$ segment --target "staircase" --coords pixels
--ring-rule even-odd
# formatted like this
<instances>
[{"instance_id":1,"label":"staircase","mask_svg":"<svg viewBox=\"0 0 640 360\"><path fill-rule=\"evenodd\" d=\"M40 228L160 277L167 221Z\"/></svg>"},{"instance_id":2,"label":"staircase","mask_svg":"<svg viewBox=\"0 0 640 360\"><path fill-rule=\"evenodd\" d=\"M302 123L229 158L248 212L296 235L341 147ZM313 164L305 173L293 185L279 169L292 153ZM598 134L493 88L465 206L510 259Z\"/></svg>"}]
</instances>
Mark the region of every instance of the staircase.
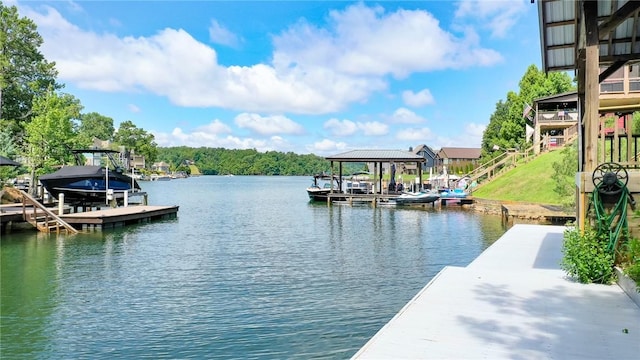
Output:
<instances>
[{"instance_id":1,"label":"staircase","mask_svg":"<svg viewBox=\"0 0 640 360\"><path fill-rule=\"evenodd\" d=\"M58 233L63 232L74 234L78 233L78 231L55 214L34 198L25 192L21 190L23 215L24 220L31 224L40 231L48 233L54 232Z\"/></svg>"},{"instance_id":2,"label":"staircase","mask_svg":"<svg viewBox=\"0 0 640 360\"><path fill-rule=\"evenodd\" d=\"M476 186L474 189L475 190L484 185L496 177L514 168L519 164L525 163L533 159L538 155L535 151L536 147L538 148L542 145L547 143L547 138L543 138L538 142L527 149L523 151L508 151L475 169L463 177L468 177L470 184L475 182ZM565 140L563 147L572 143L577 137L577 132Z\"/></svg>"}]
</instances>

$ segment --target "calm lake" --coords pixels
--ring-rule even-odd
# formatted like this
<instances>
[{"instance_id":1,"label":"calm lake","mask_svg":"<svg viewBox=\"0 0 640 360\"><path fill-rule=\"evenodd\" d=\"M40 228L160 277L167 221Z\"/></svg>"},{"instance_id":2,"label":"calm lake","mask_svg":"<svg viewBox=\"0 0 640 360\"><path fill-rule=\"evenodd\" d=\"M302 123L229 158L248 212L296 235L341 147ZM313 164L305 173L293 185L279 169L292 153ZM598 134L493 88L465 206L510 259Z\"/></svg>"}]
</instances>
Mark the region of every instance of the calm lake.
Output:
<instances>
[{"instance_id":1,"label":"calm lake","mask_svg":"<svg viewBox=\"0 0 640 360\"><path fill-rule=\"evenodd\" d=\"M26 232L2 234L0 245L0 357L4 359L203 358L228 359L315 358L348 359L446 265L465 266L504 233L499 216L485 215L458 208L407 208L334 205L309 203L305 189L311 182L311 177L242 177L205 176L140 184L149 194L149 205L180 205L178 218L96 233L67 236Z\"/></svg>"}]
</instances>

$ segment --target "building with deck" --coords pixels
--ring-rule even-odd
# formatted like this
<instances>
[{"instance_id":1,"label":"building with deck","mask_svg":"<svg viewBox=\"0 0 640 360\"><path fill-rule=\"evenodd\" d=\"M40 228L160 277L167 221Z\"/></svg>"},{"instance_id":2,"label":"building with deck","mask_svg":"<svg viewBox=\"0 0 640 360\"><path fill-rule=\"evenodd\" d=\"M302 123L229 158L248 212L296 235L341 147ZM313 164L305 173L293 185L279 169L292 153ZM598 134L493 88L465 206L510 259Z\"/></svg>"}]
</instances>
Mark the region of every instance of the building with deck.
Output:
<instances>
[{"instance_id":1,"label":"building with deck","mask_svg":"<svg viewBox=\"0 0 640 360\"><path fill-rule=\"evenodd\" d=\"M640 99L637 63L640 59L639 45L636 34L640 24L640 2L604 0L594 1L541 0L537 2L539 20L543 68L546 72L575 70L577 80L578 140L578 172L576 176L577 194L577 217L579 228L586 228L589 200L596 188L596 174L602 165L614 163L626 170L615 174L629 184L630 193L640 193L640 160L639 135L618 131L619 121L613 121L613 135L607 135L603 130L604 114L629 114L640 109Z\"/></svg>"},{"instance_id":2,"label":"building with deck","mask_svg":"<svg viewBox=\"0 0 640 360\"><path fill-rule=\"evenodd\" d=\"M448 172L452 174L457 173L464 174L468 173L476 167L478 166L481 154L481 148L475 148L449 147L443 147L437 154L435 161L435 165L436 169L441 169L446 166Z\"/></svg>"}]
</instances>

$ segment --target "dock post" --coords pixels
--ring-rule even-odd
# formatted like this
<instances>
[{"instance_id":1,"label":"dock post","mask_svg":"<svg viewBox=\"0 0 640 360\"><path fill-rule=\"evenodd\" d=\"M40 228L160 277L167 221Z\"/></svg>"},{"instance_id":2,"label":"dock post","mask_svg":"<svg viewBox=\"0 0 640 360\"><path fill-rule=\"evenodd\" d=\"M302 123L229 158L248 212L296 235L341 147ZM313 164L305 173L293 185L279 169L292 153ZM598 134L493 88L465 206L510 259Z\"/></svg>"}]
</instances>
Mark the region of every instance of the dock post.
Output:
<instances>
[{"instance_id":1,"label":"dock post","mask_svg":"<svg viewBox=\"0 0 640 360\"><path fill-rule=\"evenodd\" d=\"M146 206L148 205L148 194L146 193L144 193L143 198L143 205Z\"/></svg>"},{"instance_id":2,"label":"dock post","mask_svg":"<svg viewBox=\"0 0 640 360\"><path fill-rule=\"evenodd\" d=\"M124 193L124 207L128 207L128 194L129 194L128 190L125 190Z\"/></svg>"},{"instance_id":3,"label":"dock post","mask_svg":"<svg viewBox=\"0 0 640 360\"><path fill-rule=\"evenodd\" d=\"M60 216L64 214L64 197L65 197L64 193L61 192L59 195L58 202L58 216Z\"/></svg>"}]
</instances>

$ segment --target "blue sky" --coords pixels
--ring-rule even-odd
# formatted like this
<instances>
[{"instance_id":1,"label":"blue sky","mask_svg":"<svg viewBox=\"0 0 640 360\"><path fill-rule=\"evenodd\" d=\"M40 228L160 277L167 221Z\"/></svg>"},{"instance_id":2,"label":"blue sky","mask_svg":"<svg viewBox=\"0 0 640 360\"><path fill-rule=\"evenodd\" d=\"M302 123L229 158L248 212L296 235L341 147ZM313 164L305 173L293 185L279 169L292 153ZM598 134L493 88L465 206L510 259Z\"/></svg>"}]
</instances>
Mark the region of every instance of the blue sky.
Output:
<instances>
[{"instance_id":1,"label":"blue sky","mask_svg":"<svg viewBox=\"0 0 640 360\"><path fill-rule=\"evenodd\" d=\"M483 132L498 101L505 98L508 91L518 91L518 82L529 65L541 66L537 5L524 0L413 1L9 1L5 5L18 5L20 14L34 20L44 40L41 50L48 61L55 61L64 90L81 100L85 113L94 112L113 118L116 127L126 119L154 134L159 146L225 147L329 155L355 149L404 149L424 143L435 149L447 146L480 147Z\"/></svg>"}]
</instances>

